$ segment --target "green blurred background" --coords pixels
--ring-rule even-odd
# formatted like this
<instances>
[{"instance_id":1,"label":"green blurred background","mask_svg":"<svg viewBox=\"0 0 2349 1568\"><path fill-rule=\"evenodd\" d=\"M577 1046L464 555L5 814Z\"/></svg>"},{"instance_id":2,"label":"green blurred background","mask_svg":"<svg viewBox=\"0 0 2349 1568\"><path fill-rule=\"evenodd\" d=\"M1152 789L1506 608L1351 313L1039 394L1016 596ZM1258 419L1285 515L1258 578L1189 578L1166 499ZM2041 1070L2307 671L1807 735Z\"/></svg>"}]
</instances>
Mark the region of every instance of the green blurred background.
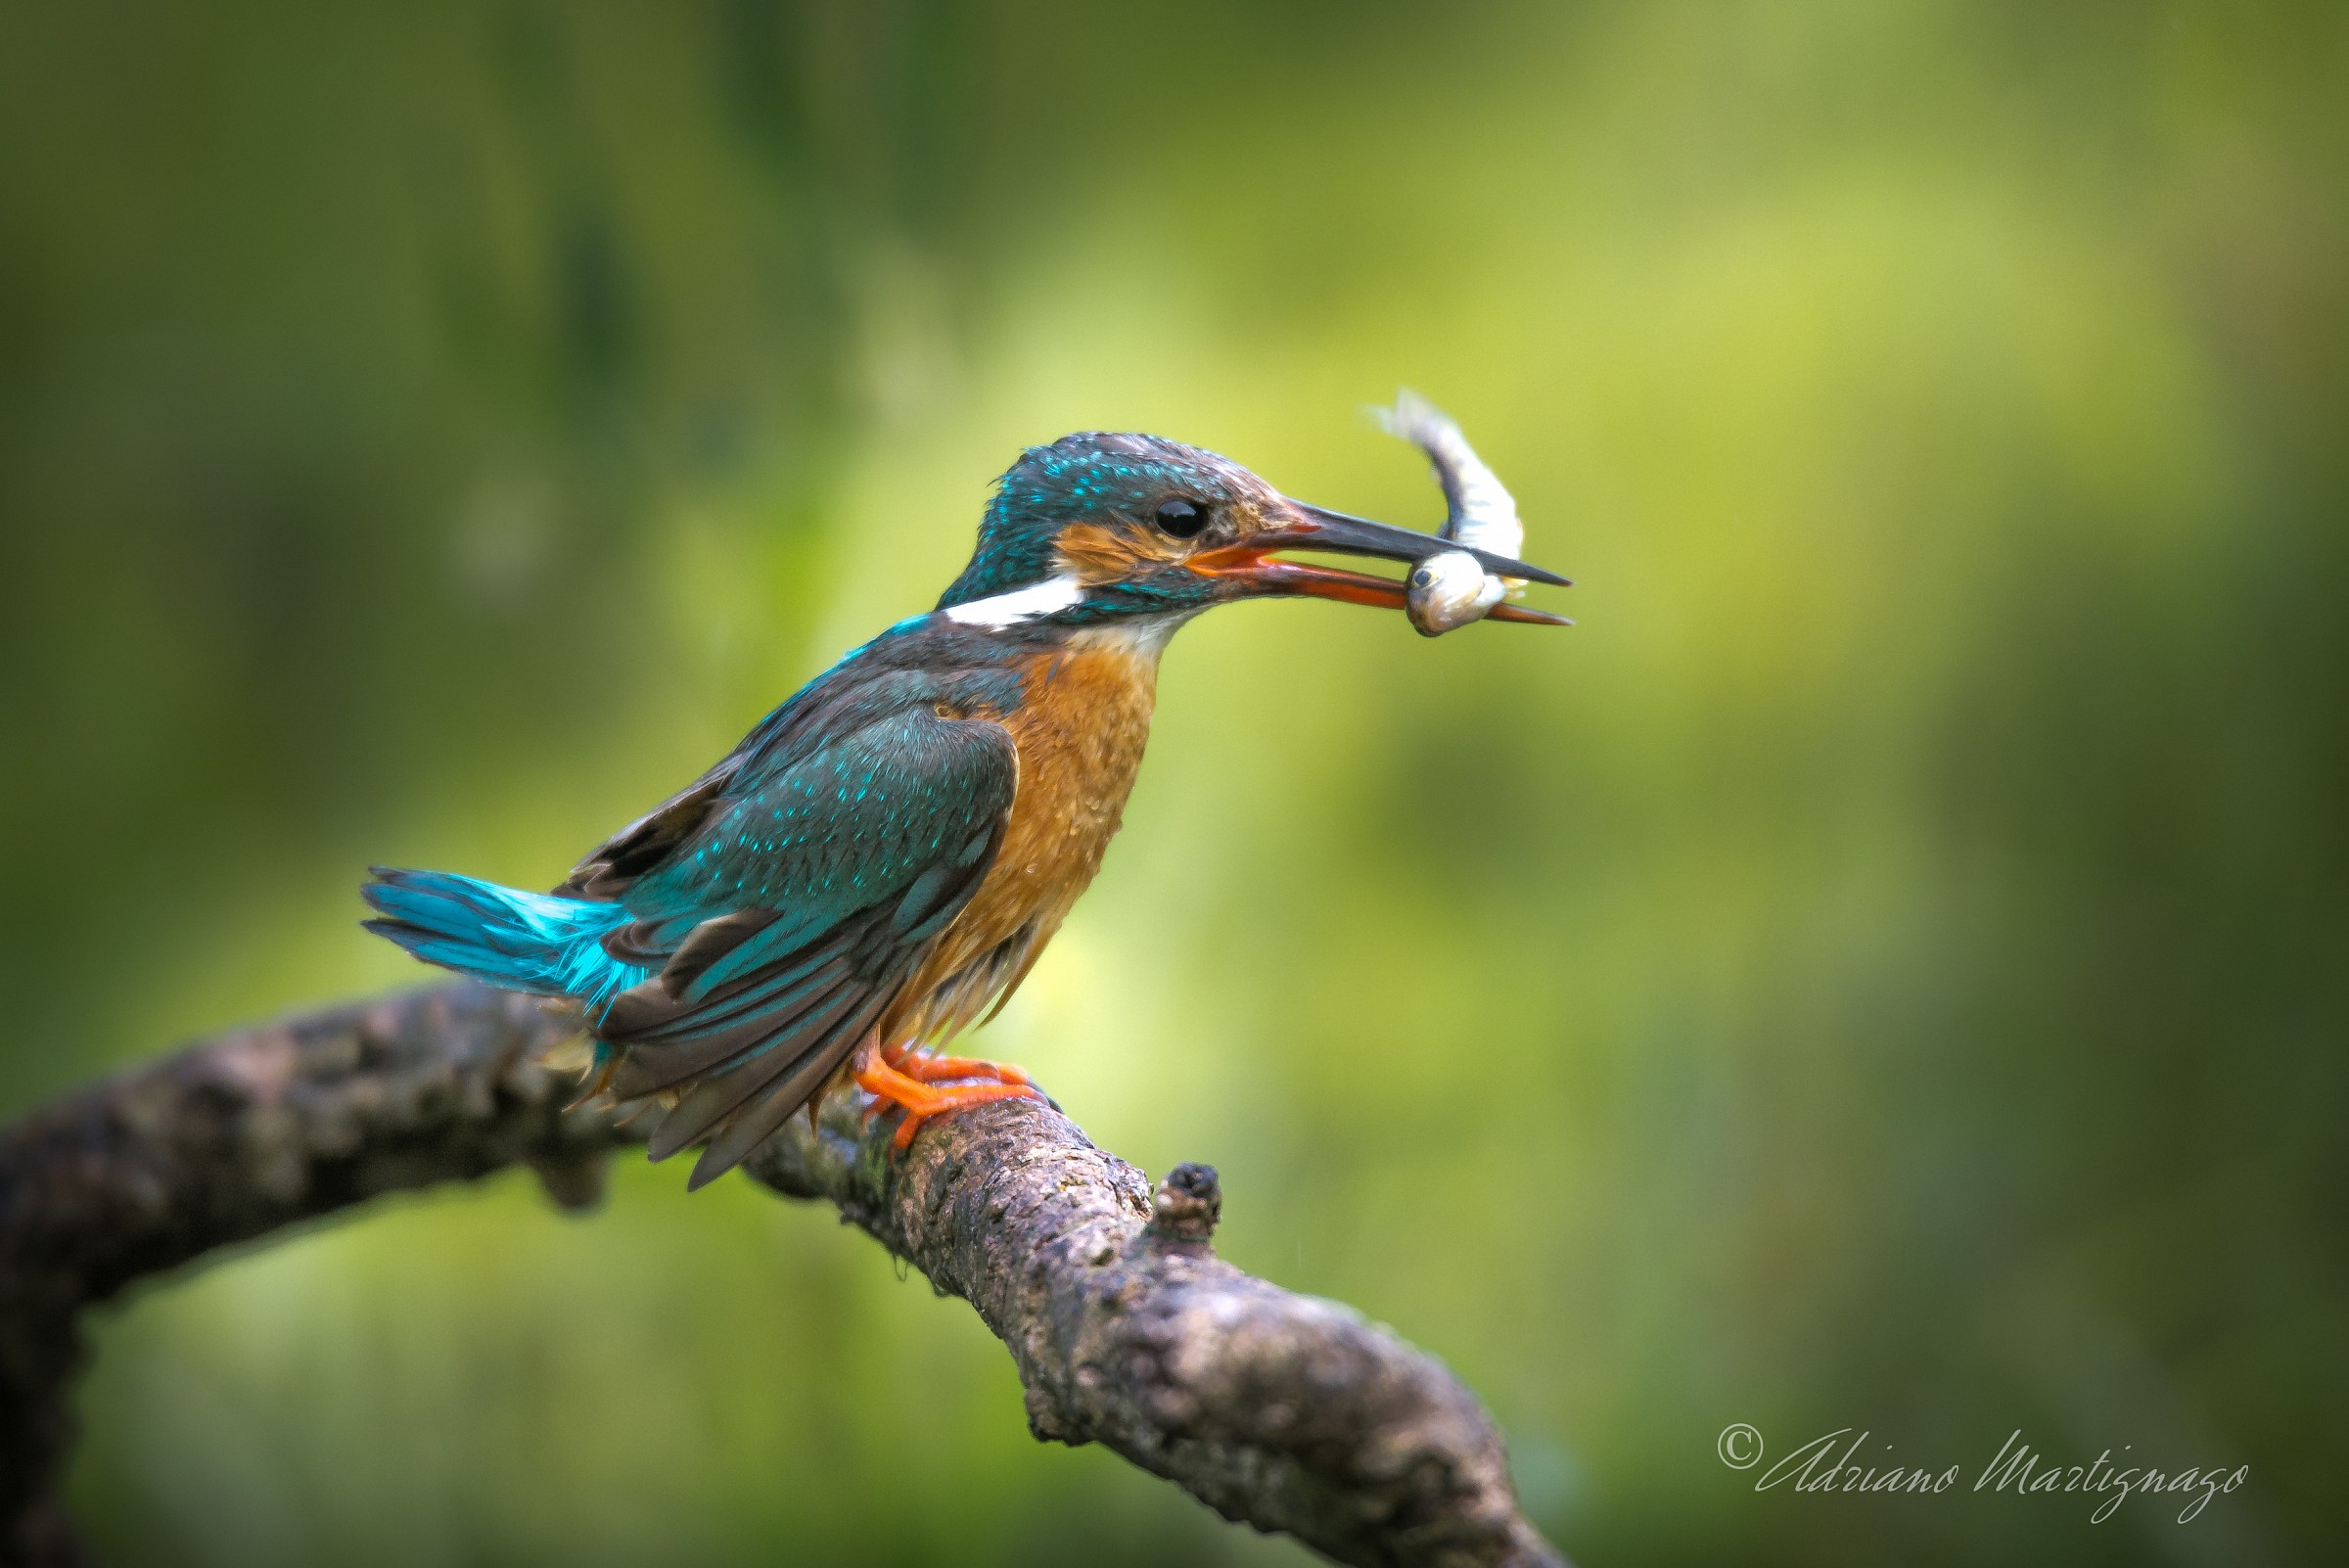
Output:
<instances>
[{"instance_id":1,"label":"green blurred background","mask_svg":"<svg viewBox=\"0 0 2349 1568\"><path fill-rule=\"evenodd\" d=\"M606 4L103 4L0 11L0 1109L18 1109L211 1028L423 977L355 924L366 862L443 865L532 887L686 778L837 652L931 600L961 560L988 482L1025 445L1082 427L1147 429L1221 449L1315 501L1425 527L1440 514L1421 464L1356 412L1409 383L1454 411L1520 497L1537 558L1577 575L1572 633L1482 626L1431 645L1394 618L1321 604L1243 606L1188 629L1167 659L1154 751L1099 884L983 1048L1031 1064L1098 1139L1154 1170L1198 1158L1226 1176L1225 1255L1284 1284L1348 1300L1451 1361L1506 1424L1528 1506L1585 1563L2338 1562L2349 1366L2348 842L2349 24L2338 7L1851 3L1586 7ZM1106 1454L1034 1445L1001 1348L826 1213L626 1161L600 1215L561 1219L521 1176L393 1204L148 1289L102 1323L73 1500L116 1564L1298 1563ZM2176 1501L1974 1497L1965 1487L2014 1429L2051 1456L2252 1467L2247 1485L2182 1526ZM1964 1467L1942 1498L1760 1495L1714 1451L1734 1420L1784 1449L1848 1426L1874 1462Z\"/></svg>"}]
</instances>

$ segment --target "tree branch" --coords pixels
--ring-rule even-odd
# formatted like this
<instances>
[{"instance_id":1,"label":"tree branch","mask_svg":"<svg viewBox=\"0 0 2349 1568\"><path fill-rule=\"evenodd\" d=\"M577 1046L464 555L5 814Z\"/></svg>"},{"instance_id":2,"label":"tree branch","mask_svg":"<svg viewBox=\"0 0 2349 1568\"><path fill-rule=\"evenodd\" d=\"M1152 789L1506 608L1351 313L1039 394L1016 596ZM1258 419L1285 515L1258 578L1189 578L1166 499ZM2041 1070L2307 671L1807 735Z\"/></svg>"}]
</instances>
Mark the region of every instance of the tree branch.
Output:
<instances>
[{"instance_id":1,"label":"tree branch","mask_svg":"<svg viewBox=\"0 0 2349 1568\"><path fill-rule=\"evenodd\" d=\"M1282 1291L1215 1258L1210 1243L1221 1201L1212 1170L1181 1166L1158 1188L1042 1104L1000 1101L932 1124L903 1158L889 1158L886 1123L867 1130L850 1096L838 1096L815 1128L799 1117L745 1164L753 1177L789 1197L828 1200L941 1289L966 1298L1014 1355L1036 1436L1074 1445L1098 1441L1237 1520L1293 1536L1342 1562L1379 1567L1562 1564L1517 1510L1497 1431L1475 1399L1439 1362L1339 1304ZM642 1138L602 1111L563 1111L574 1082L532 1060L566 1032L527 1000L470 985L453 985L231 1034L125 1074L0 1131L0 1562L89 1562L55 1491L72 1437L69 1387L83 1359L77 1315L141 1278L378 1195L530 1164L557 1203L593 1204L608 1150Z\"/></svg>"}]
</instances>

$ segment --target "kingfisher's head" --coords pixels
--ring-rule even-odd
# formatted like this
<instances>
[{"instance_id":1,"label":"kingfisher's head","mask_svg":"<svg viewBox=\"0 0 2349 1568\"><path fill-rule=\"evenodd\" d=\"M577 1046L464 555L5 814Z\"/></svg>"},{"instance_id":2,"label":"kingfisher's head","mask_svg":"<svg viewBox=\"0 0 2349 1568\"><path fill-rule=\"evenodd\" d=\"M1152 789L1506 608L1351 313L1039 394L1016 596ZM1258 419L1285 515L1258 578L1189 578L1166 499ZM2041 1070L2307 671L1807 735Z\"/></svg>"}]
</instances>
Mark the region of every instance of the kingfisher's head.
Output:
<instances>
[{"instance_id":1,"label":"kingfisher's head","mask_svg":"<svg viewBox=\"0 0 2349 1568\"><path fill-rule=\"evenodd\" d=\"M1282 549L1339 553L1413 562L1460 547L1446 540L1289 500L1249 471L1214 453L1152 436L1087 432L1029 450L1001 479L983 518L975 555L937 606L956 621L994 627L1039 623L1078 627L1146 621L1169 628L1201 609L1239 598L1307 595L1398 610L1406 602L1402 581L1272 558ZM1495 572L1555 585L1566 579L1508 558L1468 551ZM1493 618L1550 623L1560 618L1505 604Z\"/></svg>"}]
</instances>

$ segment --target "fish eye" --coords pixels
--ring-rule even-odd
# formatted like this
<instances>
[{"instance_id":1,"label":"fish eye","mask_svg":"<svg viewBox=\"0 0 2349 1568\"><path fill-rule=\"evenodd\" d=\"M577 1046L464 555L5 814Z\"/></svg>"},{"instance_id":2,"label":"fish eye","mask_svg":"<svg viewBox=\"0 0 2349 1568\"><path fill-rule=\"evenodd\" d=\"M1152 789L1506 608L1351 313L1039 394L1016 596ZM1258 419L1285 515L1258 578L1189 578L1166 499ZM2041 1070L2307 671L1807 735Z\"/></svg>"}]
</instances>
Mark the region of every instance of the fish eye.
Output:
<instances>
[{"instance_id":1,"label":"fish eye","mask_svg":"<svg viewBox=\"0 0 2349 1568\"><path fill-rule=\"evenodd\" d=\"M1424 588L1429 586L1436 580L1432 569L1423 565L1416 569L1410 576L1409 584L1414 587Z\"/></svg>"},{"instance_id":2,"label":"fish eye","mask_svg":"<svg viewBox=\"0 0 2349 1568\"><path fill-rule=\"evenodd\" d=\"M1174 537L1185 539L1197 536L1208 525L1211 515L1206 507L1185 498L1174 498L1162 502L1155 510L1155 523L1160 530Z\"/></svg>"}]
</instances>

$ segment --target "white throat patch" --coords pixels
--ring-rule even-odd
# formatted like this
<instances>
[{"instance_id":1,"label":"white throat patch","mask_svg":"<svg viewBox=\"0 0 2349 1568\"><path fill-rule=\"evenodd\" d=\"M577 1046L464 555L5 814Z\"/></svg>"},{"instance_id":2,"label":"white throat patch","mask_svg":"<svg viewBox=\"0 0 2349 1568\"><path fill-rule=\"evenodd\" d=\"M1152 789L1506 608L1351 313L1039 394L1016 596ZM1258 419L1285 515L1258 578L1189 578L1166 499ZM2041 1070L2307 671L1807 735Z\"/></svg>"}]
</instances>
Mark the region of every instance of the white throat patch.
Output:
<instances>
[{"instance_id":1,"label":"white throat patch","mask_svg":"<svg viewBox=\"0 0 2349 1568\"><path fill-rule=\"evenodd\" d=\"M1072 639L1072 645L1113 649L1155 664L1173 634L1200 612L1199 607L1147 615L1122 617L1105 624L1081 630Z\"/></svg>"},{"instance_id":2,"label":"white throat patch","mask_svg":"<svg viewBox=\"0 0 2349 1568\"><path fill-rule=\"evenodd\" d=\"M1072 607L1082 600L1085 588L1080 579L1070 575L1059 575L1025 588L947 608L945 616L958 623L1001 629Z\"/></svg>"}]
</instances>

